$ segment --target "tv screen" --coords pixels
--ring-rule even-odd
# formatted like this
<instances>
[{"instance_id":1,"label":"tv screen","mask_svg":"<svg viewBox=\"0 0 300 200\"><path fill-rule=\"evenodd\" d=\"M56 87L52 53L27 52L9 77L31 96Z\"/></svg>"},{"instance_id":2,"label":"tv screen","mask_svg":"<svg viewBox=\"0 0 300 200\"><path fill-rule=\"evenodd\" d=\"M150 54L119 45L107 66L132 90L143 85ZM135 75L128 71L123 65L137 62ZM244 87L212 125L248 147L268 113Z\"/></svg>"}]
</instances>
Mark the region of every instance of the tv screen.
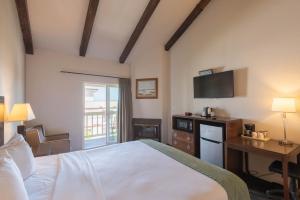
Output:
<instances>
[{"instance_id":1,"label":"tv screen","mask_svg":"<svg viewBox=\"0 0 300 200\"><path fill-rule=\"evenodd\" d=\"M204 76L194 77L194 98L227 98L234 97L234 75L233 71L227 71L225 72L217 73L209 75Z\"/></svg>"}]
</instances>

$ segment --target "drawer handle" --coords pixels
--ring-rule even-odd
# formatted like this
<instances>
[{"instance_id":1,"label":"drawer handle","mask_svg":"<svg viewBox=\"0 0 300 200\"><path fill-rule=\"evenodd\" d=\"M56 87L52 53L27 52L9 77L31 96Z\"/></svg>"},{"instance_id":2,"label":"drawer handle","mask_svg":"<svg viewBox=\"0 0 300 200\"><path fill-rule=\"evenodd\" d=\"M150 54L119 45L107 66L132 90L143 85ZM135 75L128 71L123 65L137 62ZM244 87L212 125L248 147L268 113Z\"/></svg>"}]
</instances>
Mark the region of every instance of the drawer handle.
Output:
<instances>
[{"instance_id":1,"label":"drawer handle","mask_svg":"<svg viewBox=\"0 0 300 200\"><path fill-rule=\"evenodd\" d=\"M175 140L174 139L174 144L177 145L177 141Z\"/></svg>"},{"instance_id":2,"label":"drawer handle","mask_svg":"<svg viewBox=\"0 0 300 200\"><path fill-rule=\"evenodd\" d=\"M175 131L174 136L175 137L177 137L177 133Z\"/></svg>"},{"instance_id":3,"label":"drawer handle","mask_svg":"<svg viewBox=\"0 0 300 200\"><path fill-rule=\"evenodd\" d=\"M190 141L191 140L190 136L187 136L187 140Z\"/></svg>"}]
</instances>

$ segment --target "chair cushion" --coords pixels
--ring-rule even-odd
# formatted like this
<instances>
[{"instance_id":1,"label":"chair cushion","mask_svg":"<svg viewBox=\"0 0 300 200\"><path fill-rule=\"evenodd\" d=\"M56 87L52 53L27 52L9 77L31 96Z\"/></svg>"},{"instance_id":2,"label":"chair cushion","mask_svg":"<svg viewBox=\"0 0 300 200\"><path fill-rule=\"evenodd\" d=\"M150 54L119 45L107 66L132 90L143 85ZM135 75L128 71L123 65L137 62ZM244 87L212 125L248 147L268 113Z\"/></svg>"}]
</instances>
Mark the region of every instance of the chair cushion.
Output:
<instances>
[{"instance_id":1,"label":"chair cushion","mask_svg":"<svg viewBox=\"0 0 300 200\"><path fill-rule=\"evenodd\" d=\"M40 140L40 142L45 142L46 141L44 129L42 125L37 125L32 128L35 129L38 131L38 135Z\"/></svg>"},{"instance_id":2,"label":"chair cushion","mask_svg":"<svg viewBox=\"0 0 300 200\"><path fill-rule=\"evenodd\" d=\"M31 147L37 147L40 143L40 139L39 134L37 129L28 129L30 130L26 130L26 140Z\"/></svg>"},{"instance_id":3,"label":"chair cushion","mask_svg":"<svg viewBox=\"0 0 300 200\"><path fill-rule=\"evenodd\" d=\"M39 124L41 125L36 125L31 128L37 129L44 137L45 135L45 131L43 125Z\"/></svg>"},{"instance_id":4,"label":"chair cushion","mask_svg":"<svg viewBox=\"0 0 300 200\"><path fill-rule=\"evenodd\" d=\"M45 135L44 134L44 130L42 126L43 125L40 125L36 126L29 128L26 129L26 134L34 134L35 131L37 136L38 136L39 142L41 142L41 143L46 141Z\"/></svg>"},{"instance_id":5,"label":"chair cushion","mask_svg":"<svg viewBox=\"0 0 300 200\"><path fill-rule=\"evenodd\" d=\"M290 162L288 164L288 173L289 177L298 178L299 180L300 176L300 165ZM269 170L276 173L283 174L282 167L282 162L277 160L273 162L272 163L269 167Z\"/></svg>"}]
</instances>

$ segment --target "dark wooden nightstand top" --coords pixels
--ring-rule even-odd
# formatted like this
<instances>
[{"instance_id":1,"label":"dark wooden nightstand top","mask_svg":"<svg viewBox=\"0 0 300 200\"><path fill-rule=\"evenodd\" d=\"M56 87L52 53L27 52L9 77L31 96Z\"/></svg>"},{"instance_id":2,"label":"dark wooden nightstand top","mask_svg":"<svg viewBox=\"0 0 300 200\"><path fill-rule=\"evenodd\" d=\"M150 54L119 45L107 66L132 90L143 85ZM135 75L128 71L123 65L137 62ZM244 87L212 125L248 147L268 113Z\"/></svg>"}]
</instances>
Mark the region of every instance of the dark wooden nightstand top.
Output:
<instances>
[{"instance_id":1,"label":"dark wooden nightstand top","mask_svg":"<svg viewBox=\"0 0 300 200\"><path fill-rule=\"evenodd\" d=\"M51 145L47 144L40 144L40 145L36 147L32 147L32 151L34 156L37 157L51 155Z\"/></svg>"}]
</instances>

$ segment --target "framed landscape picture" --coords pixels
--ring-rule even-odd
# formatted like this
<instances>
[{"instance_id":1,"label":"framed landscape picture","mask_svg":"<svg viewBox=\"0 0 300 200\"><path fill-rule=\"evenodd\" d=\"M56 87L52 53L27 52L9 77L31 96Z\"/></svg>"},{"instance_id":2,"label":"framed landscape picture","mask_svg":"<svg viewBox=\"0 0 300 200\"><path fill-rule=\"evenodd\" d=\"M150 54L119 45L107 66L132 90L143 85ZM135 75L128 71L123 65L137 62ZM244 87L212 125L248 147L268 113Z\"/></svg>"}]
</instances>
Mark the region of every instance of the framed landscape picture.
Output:
<instances>
[{"instance_id":1,"label":"framed landscape picture","mask_svg":"<svg viewBox=\"0 0 300 200\"><path fill-rule=\"evenodd\" d=\"M158 97L158 79L156 78L147 78L145 79L136 79L136 99L157 99Z\"/></svg>"}]
</instances>

